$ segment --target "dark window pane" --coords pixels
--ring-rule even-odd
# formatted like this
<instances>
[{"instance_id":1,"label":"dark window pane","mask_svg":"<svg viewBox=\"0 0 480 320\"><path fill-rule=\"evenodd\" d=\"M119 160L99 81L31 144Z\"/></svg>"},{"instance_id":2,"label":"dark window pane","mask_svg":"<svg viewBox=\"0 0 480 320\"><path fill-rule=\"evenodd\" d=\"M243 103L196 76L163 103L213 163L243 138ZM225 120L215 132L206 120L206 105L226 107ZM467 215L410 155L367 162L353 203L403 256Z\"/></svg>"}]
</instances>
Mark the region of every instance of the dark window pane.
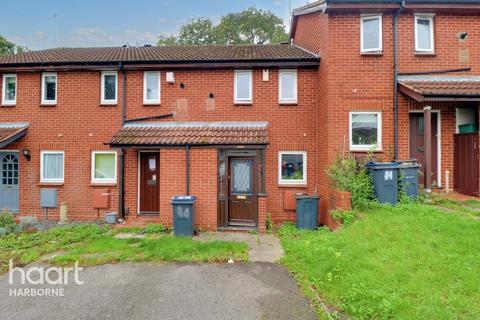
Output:
<instances>
[{"instance_id":1,"label":"dark window pane","mask_svg":"<svg viewBox=\"0 0 480 320\"><path fill-rule=\"evenodd\" d=\"M281 157L281 162L282 180L303 180L304 175L303 168L304 163L303 154L283 154Z\"/></svg>"},{"instance_id":2,"label":"dark window pane","mask_svg":"<svg viewBox=\"0 0 480 320\"><path fill-rule=\"evenodd\" d=\"M46 76L44 79L45 82L44 87L45 85L44 100L48 101L52 101L56 100L56 76Z\"/></svg>"},{"instance_id":3,"label":"dark window pane","mask_svg":"<svg viewBox=\"0 0 480 320\"><path fill-rule=\"evenodd\" d=\"M373 145L377 144L378 140L378 114L353 114L351 128L352 126L352 145Z\"/></svg>"},{"instance_id":4,"label":"dark window pane","mask_svg":"<svg viewBox=\"0 0 480 320\"><path fill-rule=\"evenodd\" d=\"M5 86L5 101L7 102L11 101L15 101L16 97L16 78L14 77L6 77L5 80L6 81Z\"/></svg>"},{"instance_id":5,"label":"dark window pane","mask_svg":"<svg viewBox=\"0 0 480 320\"><path fill-rule=\"evenodd\" d=\"M104 75L104 100L116 100L116 75Z\"/></svg>"}]
</instances>

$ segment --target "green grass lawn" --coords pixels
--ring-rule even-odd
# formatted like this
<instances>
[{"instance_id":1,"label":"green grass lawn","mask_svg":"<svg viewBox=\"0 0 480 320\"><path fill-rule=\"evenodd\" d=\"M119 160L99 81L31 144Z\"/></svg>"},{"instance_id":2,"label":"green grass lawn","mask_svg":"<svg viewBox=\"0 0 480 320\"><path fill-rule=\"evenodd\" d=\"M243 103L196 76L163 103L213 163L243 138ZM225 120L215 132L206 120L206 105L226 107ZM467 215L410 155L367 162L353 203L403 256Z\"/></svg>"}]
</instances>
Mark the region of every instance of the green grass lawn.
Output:
<instances>
[{"instance_id":1,"label":"green grass lawn","mask_svg":"<svg viewBox=\"0 0 480 320\"><path fill-rule=\"evenodd\" d=\"M480 222L466 216L443 212L433 206L418 204L403 204L396 207L382 206L361 215L360 219L336 232L323 230L315 231L299 231L290 225L283 226L279 231L287 255L282 262L293 272L308 294L315 296L309 288L314 288L319 297L328 305L334 306L338 311L355 319L480 319Z\"/></svg>"},{"instance_id":2,"label":"green grass lawn","mask_svg":"<svg viewBox=\"0 0 480 320\"><path fill-rule=\"evenodd\" d=\"M247 260L248 245L244 243L220 241L199 242L187 237L176 237L165 232L165 228L159 225L149 225L145 228L133 228L122 230L122 232L145 232L147 237L140 239L115 239L114 237L118 230L111 230L106 227L100 227L94 224L83 224L52 228L44 232L28 232L17 234L11 234L0 237L0 275L8 270L9 262L12 258L15 266L22 266L38 260L47 253L57 252L48 262L60 265L69 265L77 261L82 265L92 265L125 261L163 261L167 262L176 261L224 262L230 259L237 260Z\"/></svg>"}]
</instances>

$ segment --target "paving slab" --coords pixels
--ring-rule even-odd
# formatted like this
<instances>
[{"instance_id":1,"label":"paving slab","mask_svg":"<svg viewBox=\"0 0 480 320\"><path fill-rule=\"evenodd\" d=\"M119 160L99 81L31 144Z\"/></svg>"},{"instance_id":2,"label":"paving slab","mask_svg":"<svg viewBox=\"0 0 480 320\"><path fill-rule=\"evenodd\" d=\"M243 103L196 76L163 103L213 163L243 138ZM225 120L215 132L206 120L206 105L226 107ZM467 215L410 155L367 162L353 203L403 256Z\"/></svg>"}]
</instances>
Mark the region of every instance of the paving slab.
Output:
<instances>
[{"instance_id":1,"label":"paving slab","mask_svg":"<svg viewBox=\"0 0 480 320\"><path fill-rule=\"evenodd\" d=\"M276 262L284 256L284 252L279 239L276 236L268 234L255 234L239 232L205 232L194 238L195 239L201 241L217 240L224 241L231 241L244 242L248 244L250 248L249 253L249 261L254 262Z\"/></svg>"}]
</instances>

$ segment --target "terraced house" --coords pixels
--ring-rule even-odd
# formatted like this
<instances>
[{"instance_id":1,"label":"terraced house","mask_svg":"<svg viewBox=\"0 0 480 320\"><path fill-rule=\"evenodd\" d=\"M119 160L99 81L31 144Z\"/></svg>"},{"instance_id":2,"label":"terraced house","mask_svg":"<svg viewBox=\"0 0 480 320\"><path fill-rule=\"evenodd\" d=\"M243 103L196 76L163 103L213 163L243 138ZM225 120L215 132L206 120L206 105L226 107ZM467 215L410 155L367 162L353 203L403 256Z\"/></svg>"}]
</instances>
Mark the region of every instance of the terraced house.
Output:
<instances>
[{"instance_id":1,"label":"terraced house","mask_svg":"<svg viewBox=\"0 0 480 320\"><path fill-rule=\"evenodd\" d=\"M344 205L349 200L331 186L326 170L336 157L350 152L360 156L372 150L378 158L417 158L422 163L426 189L448 188L476 196L480 185L478 147L478 105L480 98L479 1L459 0L387 1L325 0L293 10L291 44L267 45L91 48L62 48L29 52L0 58L2 98L0 112L0 207L16 211L21 215L43 215L40 199L41 189L56 189L59 201L67 203L70 219L92 220L111 210L130 221L151 221L172 224L170 200L174 194L191 194L197 196L196 225L207 229L252 228L264 229L268 212L276 222L295 219L294 193L318 193L322 195L322 211ZM58 218L59 208L49 210L51 218Z\"/></svg>"}]
</instances>

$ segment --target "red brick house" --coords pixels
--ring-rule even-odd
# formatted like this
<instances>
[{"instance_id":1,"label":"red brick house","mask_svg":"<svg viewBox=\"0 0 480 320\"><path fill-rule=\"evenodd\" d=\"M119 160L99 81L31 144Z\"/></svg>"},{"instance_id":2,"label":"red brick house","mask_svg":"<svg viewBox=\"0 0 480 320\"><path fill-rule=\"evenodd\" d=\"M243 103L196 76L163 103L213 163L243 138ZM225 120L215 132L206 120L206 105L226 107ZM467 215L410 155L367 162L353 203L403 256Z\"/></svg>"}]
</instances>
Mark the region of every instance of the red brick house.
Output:
<instances>
[{"instance_id":1,"label":"red brick house","mask_svg":"<svg viewBox=\"0 0 480 320\"><path fill-rule=\"evenodd\" d=\"M323 199L322 211L338 206L349 200L333 190L325 171L336 156L350 152L361 156L372 149L378 158L418 158L424 167L427 188L453 188L464 193L477 195L480 184L478 146L478 104L480 100L480 3L469 0L447 1L436 0L385 1L325 0L294 10L291 33L292 45L169 47L144 47L55 49L30 52L0 58L2 98L0 112L0 207L18 211L20 215L43 215L40 199L41 189L57 189L59 202L67 203L70 220L92 220L111 210L130 221L151 221L172 224L170 197L180 194L197 195L196 226L210 229L264 227L268 212L275 222L295 219L294 193L322 193ZM474 133L457 134L464 125L472 126ZM58 218L59 207L48 210L51 217Z\"/></svg>"},{"instance_id":2,"label":"red brick house","mask_svg":"<svg viewBox=\"0 0 480 320\"><path fill-rule=\"evenodd\" d=\"M466 194L479 195L478 112L480 97L480 2L476 0L370 0L324 0L294 10L291 33L292 43L322 56L319 69L318 102L318 148L317 165L319 184L324 188L328 187L328 178L325 173L325 168L338 154L349 152L360 154L372 149L378 158L389 159L420 159L423 172L427 172L426 188L453 189ZM467 134L458 134L465 124L470 124L474 132Z\"/></svg>"},{"instance_id":3,"label":"red brick house","mask_svg":"<svg viewBox=\"0 0 480 320\"><path fill-rule=\"evenodd\" d=\"M316 160L317 146L316 91L319 56L288 44L258 46L144 47L57 49L30 52L0 58L1 85L3 92L0 113L0 157L2 172L0 205L25 215L44 216L40 201L40 189L51 188L58 190L58 200L67 204L70 219L95 219L112 210L129 220L159 222L171 225L172 216L170 200L173 195L191 194L197 196L196 224L202 228L255 227L264 228L268 210L276 221L294 219L294 210L285 210L283 203L284 193L314 192L317 182ZM58 219L59 207L48 210L51 218Z\"/></svg>"}]
</instances>

